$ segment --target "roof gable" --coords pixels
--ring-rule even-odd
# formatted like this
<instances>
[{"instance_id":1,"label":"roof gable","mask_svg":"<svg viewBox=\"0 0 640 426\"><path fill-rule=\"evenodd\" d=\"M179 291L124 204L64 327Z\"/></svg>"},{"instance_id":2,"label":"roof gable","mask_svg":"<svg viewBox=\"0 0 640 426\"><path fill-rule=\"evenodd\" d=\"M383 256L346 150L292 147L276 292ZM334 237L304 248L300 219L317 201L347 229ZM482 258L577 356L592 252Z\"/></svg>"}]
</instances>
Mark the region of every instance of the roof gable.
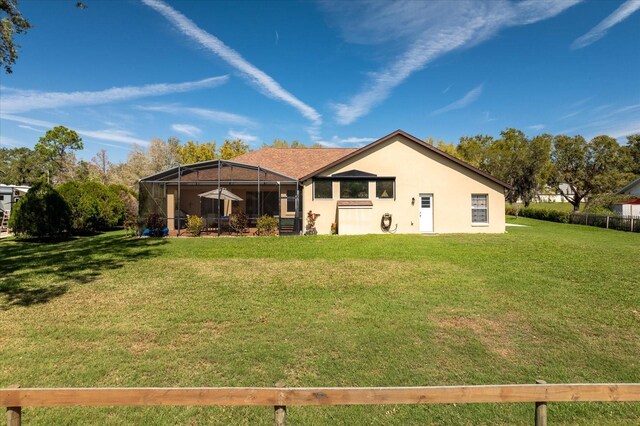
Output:
<instances>
[{"instance_id":1,"label":"roof gable","mask_svg":"<svg viewBox=\"0 0 640 426\"><path fill-rule=\"evenodd\" d=\"M327 165L323 166L300 178L301 181L308 179L317 175L358 155L368 151L396 136L402 136L415 143L455 163L460 165L477 174L506 188L511 188L510 185L494 177L488 173L484 172L457 158L401 130L397 130L361 148L349 153Z\"/></svg>"},{"instance_id":2,"label":"roof gable","mask_svg":"<svg viewBox=\"0 0 640 426\"><path fill-rule=\"evenodd\" d=\"M618 191L618 194L622 194L629 190L631 190L634 186L639 185L640 185L640 178L637 179L631 182L622 188Z\"/></svg>"},{"instance_id":3,"label":"roof gable","mask_svg":"<svg viewBox=\"0 0 640 426\"><path fill-rule=\"evenodd\" d=\"M377 177L377 175L372 173L364 172L359 170L353 169L354 170L343 171L345 172L337 173L333 174L332 177L361 177L365 178L372 177Z\"/></svg>"}]
</instances>

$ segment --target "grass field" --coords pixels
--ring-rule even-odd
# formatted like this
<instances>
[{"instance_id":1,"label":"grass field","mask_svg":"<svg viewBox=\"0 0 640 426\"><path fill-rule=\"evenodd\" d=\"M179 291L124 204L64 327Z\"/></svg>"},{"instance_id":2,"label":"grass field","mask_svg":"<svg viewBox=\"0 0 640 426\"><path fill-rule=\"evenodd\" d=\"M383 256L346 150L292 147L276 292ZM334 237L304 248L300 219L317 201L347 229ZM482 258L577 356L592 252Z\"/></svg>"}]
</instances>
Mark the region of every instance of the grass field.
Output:
<instances>
[{"instance_id":1,"label":"grass field","mask_svg":"<svg viewBox=\"0 0 640 426\"><path fill-rule=\"evenodd\" d=\"M17 383L24 387L129 386L272 386L279 381L289 386L399 386L531 383L540 378L550 383L589 382L640 382L640 235L518 218L527 227L508 227L508 234L492 235L291 237L171 239L129 239L116 232L49 245L0 240L0 386ZM289 424L319 425L387 424L532 424L533 404L425 406L290 407ZM153 407L145 408L28 408L23 411L26 424L273 424L273 408ZM551 424L640 424L640 403L567 403L549 405Z\"/></svg>"}]
</instances>

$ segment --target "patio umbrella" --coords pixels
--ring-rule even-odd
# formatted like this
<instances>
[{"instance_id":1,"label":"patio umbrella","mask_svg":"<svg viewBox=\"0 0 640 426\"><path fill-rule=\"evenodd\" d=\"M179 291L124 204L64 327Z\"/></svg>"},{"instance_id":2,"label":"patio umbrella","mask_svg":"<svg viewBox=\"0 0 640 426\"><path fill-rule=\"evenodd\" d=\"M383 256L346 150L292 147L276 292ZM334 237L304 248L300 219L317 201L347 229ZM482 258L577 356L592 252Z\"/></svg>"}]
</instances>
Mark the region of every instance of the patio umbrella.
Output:
<instances>
[{"instance_id":1,"label":"patio umbrella","mask_svg":"<svg viewBox=\"0 0 640 426\"><path fill-rule=\"evenodd\" d=\"M225 188L219 188L203 193L197 195L201 197L221 200L242 201L244 200L238 196Z\"/></svg>"}]
</instances>

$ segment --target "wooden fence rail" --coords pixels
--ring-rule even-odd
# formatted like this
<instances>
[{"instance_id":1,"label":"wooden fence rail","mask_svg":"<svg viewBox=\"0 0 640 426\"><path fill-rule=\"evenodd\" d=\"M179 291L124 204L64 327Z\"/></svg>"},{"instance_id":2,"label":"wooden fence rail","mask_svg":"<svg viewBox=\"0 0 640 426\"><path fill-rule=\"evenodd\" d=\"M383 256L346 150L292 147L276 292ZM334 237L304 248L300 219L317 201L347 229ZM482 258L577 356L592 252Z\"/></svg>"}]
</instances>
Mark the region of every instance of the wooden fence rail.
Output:
<instances>
[{"instance_id":1,"label":"wooden fence rail","mask_svg":"<svg viewBox=\"0 0 640 426\"><path fill-rule=\"evenodd\" d=\"M484 403L536 403L536 424L546 425L546 403L555 402L600 401L609 402L640 401L640 383L628 384L549 384L539 382L535 384L459 386L397 387L373 388L286 388L282 387L262 388L251 387L239 388L20 388L0 388L0 406L7 407L7 420L9 425L20 425L22 407L103 406L274 406L277 426L286 424L286 406L354 405L407 404Z\"/></svg>"}]
</instances>

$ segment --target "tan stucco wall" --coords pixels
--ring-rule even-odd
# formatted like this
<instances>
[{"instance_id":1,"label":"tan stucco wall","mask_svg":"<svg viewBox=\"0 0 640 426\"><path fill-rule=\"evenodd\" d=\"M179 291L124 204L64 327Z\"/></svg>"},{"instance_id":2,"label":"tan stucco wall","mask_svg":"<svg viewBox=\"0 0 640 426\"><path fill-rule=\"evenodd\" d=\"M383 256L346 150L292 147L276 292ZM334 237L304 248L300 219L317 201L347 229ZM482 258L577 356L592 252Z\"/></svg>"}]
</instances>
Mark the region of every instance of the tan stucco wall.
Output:
<instances>
[{"instance_id":1,"label":"tan stucco wall","mask_svg":"<svg viewBox=\"0 0 640 426\"><path fill-rule=\"evenodd\" d=\"M407 139L401 135L397 135L362 154L354 157L343 163L320 174L326 176L355 169L381 176L396 176L395 199L376 199L376 182L369 183L369 198L373 203L368 214L371 219L366 224L358 223L358 233L381 233L380 220L384 213L391 213L393 218L392 231L395 227L397 233L419 233L420 194L433 194L433 221L434 233L501 233L505 231L505 206L504 187L471 171L464 167ZM309 210L320 214L315 224L319 234L329 234L332 222L338 222L339 234L341 227L338 221L339 182L333 182L333 199L313 199L313 190L312 179L303 182L303 218ZM489 213L488 225L474 226L471 222L471 194L488 194ZM410 203L415 197L415 204Z\"/></svg>"}]
</instances>

